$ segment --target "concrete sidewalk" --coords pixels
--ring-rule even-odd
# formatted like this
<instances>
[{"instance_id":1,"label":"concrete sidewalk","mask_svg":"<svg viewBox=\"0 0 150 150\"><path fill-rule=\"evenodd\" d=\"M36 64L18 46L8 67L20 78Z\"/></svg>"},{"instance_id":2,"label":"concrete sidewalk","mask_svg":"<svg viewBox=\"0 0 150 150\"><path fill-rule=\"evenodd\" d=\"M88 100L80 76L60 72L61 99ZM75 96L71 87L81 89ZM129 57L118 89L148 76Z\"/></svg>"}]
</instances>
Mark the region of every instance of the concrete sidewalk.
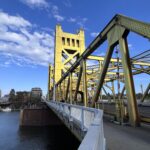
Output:
<instances>
[{"instance_id":1,"label":"concrete sidewalk","mask_svg":"<svg viewBox=\"0 0 150 150\"><path fill-rule=\"evenodd\" d=\"M107 146L107 150L150 150L150 126L144 125L141 127L136 127L136 128L128 126L123 126L117 125L109 121L108 118L104 118L104 135L106 139Z\"/></svg>"}]
</instances>

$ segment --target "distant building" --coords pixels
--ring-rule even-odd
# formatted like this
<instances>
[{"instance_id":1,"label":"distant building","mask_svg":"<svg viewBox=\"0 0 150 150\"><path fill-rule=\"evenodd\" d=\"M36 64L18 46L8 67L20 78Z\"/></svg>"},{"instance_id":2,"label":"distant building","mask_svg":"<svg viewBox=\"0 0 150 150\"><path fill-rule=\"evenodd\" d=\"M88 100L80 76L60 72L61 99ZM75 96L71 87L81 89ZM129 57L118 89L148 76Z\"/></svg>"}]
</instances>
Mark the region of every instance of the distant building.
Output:
<instances>
[{"instance_id":1,"label":"distant building","mask_svg":"<svg viewBox=\"0 0 150 150\"><path fill-rule=\"evenodd\" d=\"M7 102L9 101L9 96L3 96L5 97L0 97L0 103Z\"/></svg>"},{"instance_id":2,"label":"distant building","mask_svg":"<svg viewBox=\"0 0 150 150\"><path fill-rule=\"evenodd\" d=\"M42 95L42 91L41 88L37 87L33 88L31 90L31 98L34 98L41 99Z\"/></svg>"},{"instance_id":3,"label":"distant building","mask_svg":"<svg viewBox=\"0 0 150 150\"><path fill-rule=\"evenodd\" d=\"M22 101L24 103L28 102L29 100L30 102L30 92L24 91L20 91L16 92L16 100Z\"/></svg>"},{"instance_id":4,"label":"distant building","mask_svg":"<svg viewBox=\"0 0 150 150\"><path fill-rule=\"evenodd\" d=\"M9 101L12 103L12 108L14 109L18 109L23 108L26 104L27 106L30 101L30 92L24 91L19 91L15 92L15 90L11 90L10 95Z\"/></svg>"},{"instance_id":5,"label":"distant building","mask_svg":"<svg viewBox=\"0 0 150 150\"><path fill-rule=\"evenodd\" d=\"M10 97L8 97L9 99L10 104L11 102L11 107L14 109L18 109L26 107L29 107L33 105L37 105L41 102L42 96L42 92L41 88L35 87L37 88L32 88L30 92L28 91L17 91L16 93L14 89L11 89L11 90L8 96Z\"/></svg>"}]
</instances>

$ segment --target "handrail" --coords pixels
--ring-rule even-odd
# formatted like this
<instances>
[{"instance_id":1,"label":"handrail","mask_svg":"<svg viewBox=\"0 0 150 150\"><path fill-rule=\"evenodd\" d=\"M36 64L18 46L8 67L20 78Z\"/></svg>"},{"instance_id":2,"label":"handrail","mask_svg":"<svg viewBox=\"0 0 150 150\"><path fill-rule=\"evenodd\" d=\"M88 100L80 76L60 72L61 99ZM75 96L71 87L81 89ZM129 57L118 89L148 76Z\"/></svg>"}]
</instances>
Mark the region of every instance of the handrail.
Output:
<instances>
[{"instance_id":1,"label":"handrail","mask_svg":"<svg viewBox=\"0 0 150 150\"><path fill-rule=\"evenodd\" d=\"M53 101L46 101L47 104L50 108L55 109L56 112L66 116L70 119L69 120L80 125L80 127L83 132L87 131L87 132L84 138L79 147L79 150L104 150L105 148L105 141L103 129L103 120L102 115L103 117L103 111L101 110L96 109L82 106L74 105L61 102Z\"/></svg>"}]
</instances>

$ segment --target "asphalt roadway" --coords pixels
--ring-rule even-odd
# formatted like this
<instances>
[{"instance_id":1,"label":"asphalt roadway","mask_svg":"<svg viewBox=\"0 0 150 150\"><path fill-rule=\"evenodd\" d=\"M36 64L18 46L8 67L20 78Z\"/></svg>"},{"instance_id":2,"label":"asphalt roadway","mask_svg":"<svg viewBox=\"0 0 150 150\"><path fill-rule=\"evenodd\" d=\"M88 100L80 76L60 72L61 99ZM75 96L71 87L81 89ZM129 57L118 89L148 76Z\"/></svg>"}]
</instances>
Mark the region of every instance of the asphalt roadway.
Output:
<instances>
[{"instance_id":1,"label":"asphalt roadway","mask_svg":"<svg viewBox=\"0 0 150 150\"><path fill-rule=\"evenodd\" d=\"M142 124L141 127L133 127L125 125L124 126L118 125L110 121L110 118L104 117L104 133L106 140L107 150L150 150L150 125Z\"/></svg>"}]
</instances>

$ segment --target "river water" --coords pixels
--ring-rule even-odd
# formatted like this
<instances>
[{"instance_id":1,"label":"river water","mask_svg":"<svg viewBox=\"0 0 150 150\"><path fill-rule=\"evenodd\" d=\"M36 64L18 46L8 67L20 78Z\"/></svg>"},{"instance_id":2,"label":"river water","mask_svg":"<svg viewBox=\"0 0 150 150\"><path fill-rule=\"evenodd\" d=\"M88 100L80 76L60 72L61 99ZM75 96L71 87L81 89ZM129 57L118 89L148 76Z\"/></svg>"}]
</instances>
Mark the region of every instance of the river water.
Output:
<instances>
[{"instance_id":1,"label":"river water","mask_svg":"<svg viewBox=\"0 0 150 150\"><path fill-rule=\"evenodd\" d=\"M19 112L0 112L0 150L76 150L80 143L79 142L67 129L67 128L63 126L47 127L31 127L20 129L19 126Z\"/></svg>"}]
</instances>

